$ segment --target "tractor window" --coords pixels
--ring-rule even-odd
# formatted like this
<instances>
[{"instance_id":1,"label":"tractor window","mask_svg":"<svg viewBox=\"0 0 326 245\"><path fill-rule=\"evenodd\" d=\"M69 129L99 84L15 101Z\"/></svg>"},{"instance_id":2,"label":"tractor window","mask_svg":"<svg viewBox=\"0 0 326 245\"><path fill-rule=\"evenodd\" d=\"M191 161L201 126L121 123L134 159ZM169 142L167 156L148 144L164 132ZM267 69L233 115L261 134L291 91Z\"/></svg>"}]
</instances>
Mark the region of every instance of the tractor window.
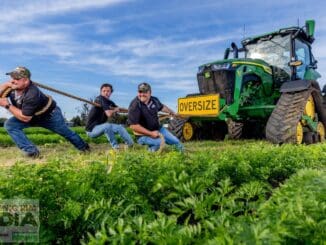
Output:
<instances>
[{"instance_id":1,"label":"tractor window","mask_svg":"<svg viewBox=\"0 0 326 245\"><path fill-rule=\"evenodd\" d=\"M247 53L247 58L257 59L261 59L263 60L272 66L276 66L276 67L280 68L290 75L291 72L290 67L287 65L290 60L290 36L283 36L275 35L277 36L266 37L257 41L256 43L246 45Z\"/></svg>"},{"instance_id":2,"label":"tractor window","mask_svg":"<svg viewBox=\"0 0 326 245\"><path fill-rule=\"evenodd\" d=\"M297 75L301 80L302 78L303 80L306 69L306 67L311 64L310 57L310 51L308 45L296 39L295 42L295 52L296 58L297 60L301 60L303 64L302 65L297 67Z\"/></svg>"}]
</instances>

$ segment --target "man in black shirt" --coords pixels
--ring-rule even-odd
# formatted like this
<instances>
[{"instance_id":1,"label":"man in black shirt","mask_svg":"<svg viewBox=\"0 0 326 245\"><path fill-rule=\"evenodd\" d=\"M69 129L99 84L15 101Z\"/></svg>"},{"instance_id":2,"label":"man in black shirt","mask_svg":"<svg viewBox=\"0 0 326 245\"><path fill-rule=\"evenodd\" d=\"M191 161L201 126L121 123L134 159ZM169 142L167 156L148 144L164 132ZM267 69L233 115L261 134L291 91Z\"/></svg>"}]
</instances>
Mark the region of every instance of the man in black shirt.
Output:
<instances>
[{"instance_id":1,"label":"man in black shirt","mask_svg":"<svg viewBox=\"0 0 326 245\"><path fill-rule=\"evenodd\" d=\"M114 102L109 99L113 91L112 85L106 83L101 85L100 91L100 95L96 97L95 102L101 106L93 106L89 113L86 125L86 133L89 137L94 138L99 136L105 134L113 149L118 149L119 145L115 137L115 134L119 134L122 138L128 147L133 145L133 141L131 137L123 126L119 124L109 123L107 121L108 117L111 117L114 113L119 112L119 108Z\"/></svg>"},{"instance_id":2,"label":"man in black shirt","mask_svg":"<svg viewBox=\"0 0 326 245\"><path fill-rule=\"evenodd\" d=\"M151 96L151 86L147 83L142 83L138 85L138 94L136 98L131 102L128 111L128 119L130 126L137 138L137 142L142 145L148 145L150 151L156 151L159 149L161 142L159 136L161 133L164 137L166 143L171 145L175 145L179 151L183 151L183 146L180 142L179 139L172 134L165 128L161 127L158 116L158 112L160 111L175 115L175 113L165 105L160 102L158 98Z\"/></svg>"},{"instance_id":3,"label":"man in black shirt","mask_svg":"<svg viewBox=\"0 0 326 245\"><path fill-rule=\"evenodd\" d=\"M81 151L89 151L89 146L80 137L80 136L68 128L66 124L60 108L56 104L56 103L51 97L44 94L36 87L30 79L31 75L30 71L24 67L18 67L5 75L11 75L11 80L1 85L0 86L0 91L4 91L8 88L12 88L7 98L0 98L0 106L4 107L14 115L6 121L4 125L5 128L17 146L24 152L26 156L35 157L39 156L39 151L35 145L28 139L22 129L34 126L38 126L46 128L62 136L72 143L75 147Z\"/></svg>"}]
</instances>

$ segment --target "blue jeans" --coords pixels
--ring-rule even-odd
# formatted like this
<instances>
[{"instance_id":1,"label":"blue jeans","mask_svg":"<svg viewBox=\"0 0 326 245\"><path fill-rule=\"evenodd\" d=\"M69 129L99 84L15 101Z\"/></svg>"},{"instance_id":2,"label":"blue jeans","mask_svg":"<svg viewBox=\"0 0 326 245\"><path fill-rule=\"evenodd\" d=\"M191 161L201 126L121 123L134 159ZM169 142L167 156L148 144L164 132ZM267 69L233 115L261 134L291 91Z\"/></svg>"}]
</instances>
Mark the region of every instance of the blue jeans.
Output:
<instances>
[{"instance_id":1,"label":"blue jeans","mask_svg":"<svg viewBox=\"0 0 326 245\"><path fill-rule=\"evenodd\" d=\"M50 130L62 136L72 143L76 148L82 151L88 148L88 144L83 141L79 135L70 129L66 124L63 116L61 111L59 107L55 107L52 112L48 115L41 121L36 121L32 123L30 122L26 123L21 121L14 117L9 118L4 124L6 130L19 149L23 150L26 153L37 153L38 151L37 147L29 140L23 131L24 128L35 126L39 126Z\"/></svg>"},{"instance_id":2,"label":"blue jeans","mask_svg":"<svg viewBox=\"0 0 326 245\"><path fill-rule=\"evenodd\" d=\"M119 146L117 141L115 137L115 134L119 134L127 145L130 146L134 144L133 140L127 131L123 126L119 124L109 123L104 123L102 124L96 125L91 132L86 132L86 133L89 137L94 138L101 136L103 134L105 134L108 140L112 146L114 148L118 148Z\"/></svg>"},{"instance_id":3,"label":"blue jeans","mask_svg":"<svg viewBox=\"0 0 326 245\"><path fill-rule=\"evenodd\" d=\"M177 137L176 137L165 128L163 127L158 131L164 136L165 142L165 143L171 145L175 145L178 150L182 152L184 149L183 145L181 143ZM161 139L159 138L152 138L148 136L142 136L138 138L137 143L143 145L148 145L149 147L149 151L153 151L152 152L159 150Z\"/></svg>"}]
</instances>

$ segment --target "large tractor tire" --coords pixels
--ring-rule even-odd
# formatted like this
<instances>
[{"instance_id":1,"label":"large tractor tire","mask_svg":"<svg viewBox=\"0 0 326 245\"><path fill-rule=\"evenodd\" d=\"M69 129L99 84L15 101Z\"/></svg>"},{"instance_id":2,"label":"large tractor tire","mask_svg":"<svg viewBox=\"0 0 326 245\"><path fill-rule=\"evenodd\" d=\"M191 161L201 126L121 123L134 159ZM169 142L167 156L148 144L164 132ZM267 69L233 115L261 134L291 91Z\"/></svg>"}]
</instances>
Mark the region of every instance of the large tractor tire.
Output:
<instances>
[{"instance_id":1,"label":"large tractor tire","mask_svg":"<svg viewBox=\"0 0 326 245\"><path fill-rule=\"evenodd\" d=\"M230 119L227 121L228 133L228 138L231 139L240 139L242 136L243 128L244 124L241 122L234 121Z\"/></svg>"},{"instance_id":2,"label":"large tractor tire","mask_svg":"<svg viewBox=\"0 0 326 245\"><path fill-rule=\"evenodd\" d=\"M174 118L175 119L170 120L168 125L168 129L177 137L180 139L181 139L182 135L182 129L184 124L187 120L188 119L184 119Z\"/></svg>"},{"instance_id":3,"label":"large tractor tire","mask_svg":"<svg viewBox=\"0 0 326 245\"><path fill-rule=\"evenodd\" d=\"M186 119L181 119L178 118L170 120L168 128L173 134L181 140L184 141L189 141L194 139L195 137L195 129L196 129L195 125Z\"/></svg>"},{"instance_id":4,"label":"large tractor tire","mask_svg":"<svg viewBox=\"0 0 326 245\"><path fill-rule=\"evenodd\" d=\"M308 131L307 123L303 120L301 120L303 115L309 116L313 120L317 113L318 118L324 117L323 113L319 113L316 110L315 102L316 90L312 89L307 90L282 94L266 125L266 138L273 143L279 144L286 143L300 144L304 143L308 144L315 143L322 140L325 136L325 131L324 124L320 121L319 133Z\"/></svg>"}]
</instances>

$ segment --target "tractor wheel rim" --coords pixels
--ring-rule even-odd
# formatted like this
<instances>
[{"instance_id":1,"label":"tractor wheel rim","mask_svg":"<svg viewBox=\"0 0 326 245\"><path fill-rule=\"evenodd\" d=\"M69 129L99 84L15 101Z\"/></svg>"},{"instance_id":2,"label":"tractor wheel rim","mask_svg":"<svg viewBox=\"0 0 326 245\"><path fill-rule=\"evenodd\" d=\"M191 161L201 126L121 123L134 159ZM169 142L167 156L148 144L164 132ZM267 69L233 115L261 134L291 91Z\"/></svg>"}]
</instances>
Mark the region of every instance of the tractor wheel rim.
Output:
<instances>
[{"instance_id":1,"label":"tractor wheel rim","mask_svg":"<svg viewBox=\"0 0 326 245\"><path fill-rule=\"evenodd\" d=\"M183 127L183 137L185 140L189 140L193 137L194 131L192 124L188 122L186 122Z\"/></svg>"},{"instance_id":2,"label":"tractor wheel rim","mask_svg":"<svg viewBox=\"0 0 326 245\"><path fill-rule=\"evenodd\" d=\"M312 119L314 119L315 115L315 105L312 95L310 95L305 106L304 113L304 115L306 115L310 117Z\"/></svg>"},{"instance_id":3,"label":"tractor wheel rim","mask_svg":"<svg viewBox=\"0 0 326 245\"><path fill-rule=\"evenodd\" d=\"M297 144L301 144L303 140L303 128L301 122L298 122L296 128L296 142Z\"/></svg>"},{"instance_id":4,"label":"tractor wheel rim","mask_svg":"<svg viewBox=\"0 0 326 245\"><path fill-rule=\"evenodd\" d=\"M320 142L324 142L325 140L325 128L323 124L324 123L318 122L317 128L317 132L319 137Z\"/></svg>"}]
</instances>

